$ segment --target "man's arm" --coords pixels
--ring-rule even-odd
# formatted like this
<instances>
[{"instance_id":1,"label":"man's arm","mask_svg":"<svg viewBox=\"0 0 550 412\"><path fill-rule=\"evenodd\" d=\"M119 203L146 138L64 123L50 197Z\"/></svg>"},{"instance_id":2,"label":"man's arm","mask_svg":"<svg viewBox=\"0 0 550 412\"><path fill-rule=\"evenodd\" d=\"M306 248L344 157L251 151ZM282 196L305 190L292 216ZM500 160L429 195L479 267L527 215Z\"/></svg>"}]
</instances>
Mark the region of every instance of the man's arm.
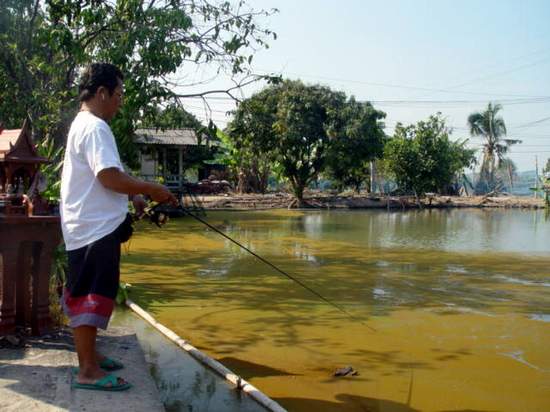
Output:
<instances>
[{"instance_id":1,"label":"man's arm","mask_svg":"<svg viewBox=\"0 0 550 412\"><path fill-rule=\"evenodd\" d=\"M102 170L98 173L97 177L101 184L106 188L116 192L130 195L143 194L150 196L152 200L161 203L170 203L174 205L179 204L176 198L165 186L155 183L148 182L132 177L116 168L107 168Z\"/></svg>"}]
</instances>

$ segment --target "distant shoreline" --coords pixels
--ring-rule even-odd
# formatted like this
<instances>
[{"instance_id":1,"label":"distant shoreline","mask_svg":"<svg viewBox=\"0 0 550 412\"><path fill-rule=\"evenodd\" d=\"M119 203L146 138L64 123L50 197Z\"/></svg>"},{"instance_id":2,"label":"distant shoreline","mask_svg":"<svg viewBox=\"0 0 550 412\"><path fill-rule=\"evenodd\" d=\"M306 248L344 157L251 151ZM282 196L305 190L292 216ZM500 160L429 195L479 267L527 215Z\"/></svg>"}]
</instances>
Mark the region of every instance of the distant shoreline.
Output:
<instances>
[{"instance_id":1,"label":"distant shoreline","mask_svg":"<svg viewBox=\"0 0 550 412\"><path fill-rule=\"evenodd\" d=\"M420 199L420 206L412 196L335 195L321 194L311 194L304 197L307 207L313 209L389 209L393 210L421 208L504 208L541 209L545 207L544 200L540 198L515 196L471 196L467 197L451 196L437 196L424 197ZM293 200L293 196L285 193L272 193L270 194L246 194L240 195L236 194L218 195L198 195L197 199L206 210L254 210L287 209Z\"/></svg>"}]
</instances>

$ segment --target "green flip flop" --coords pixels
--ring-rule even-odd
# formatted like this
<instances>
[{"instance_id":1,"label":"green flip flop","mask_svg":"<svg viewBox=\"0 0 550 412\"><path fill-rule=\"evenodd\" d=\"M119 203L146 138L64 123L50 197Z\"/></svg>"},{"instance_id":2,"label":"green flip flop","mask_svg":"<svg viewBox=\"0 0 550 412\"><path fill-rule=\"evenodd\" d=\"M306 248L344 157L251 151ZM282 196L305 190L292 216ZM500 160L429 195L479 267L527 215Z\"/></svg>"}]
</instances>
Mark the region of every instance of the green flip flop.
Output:
<instances>
[{"instance_id":1,"label":"green flip flop","mask_svg":"<svg viewBox=\"0 0 550 412\"><path fill-rule=\"evenodd\" d=\"M119 370L124 368L124 365L120 362L116 360L106 357L99 363L100 368L101 368L106 371L114 371Z\"/></svg>"},{"instance_id":2,"label":"green flip flop","mask_svg":"<svg viewBox=\"0 0 550 412\"><path fill-rule=\"evenodd\" d=\"M111 372L125 368L124 367L124 365L120 362L110 358L106 357L99 363L100 368L106 371ZM72 367L71 371L75 375L79 373L79 368L77 367Z\"/></svg>"},{"instance_id":3,"label":"green flip flop","mask_svg":"<svg viewBox=\"0 0 550 412\"><path fill-rule=\"evenodd\" d=\"M118 378L110 374L98 380L91 384L86 384L75 382L72 384L72 388L93 390L104 391L123 391L129 389L132 385L127 382L122 384L118 382Z\"/></svg>"}]
</instances>

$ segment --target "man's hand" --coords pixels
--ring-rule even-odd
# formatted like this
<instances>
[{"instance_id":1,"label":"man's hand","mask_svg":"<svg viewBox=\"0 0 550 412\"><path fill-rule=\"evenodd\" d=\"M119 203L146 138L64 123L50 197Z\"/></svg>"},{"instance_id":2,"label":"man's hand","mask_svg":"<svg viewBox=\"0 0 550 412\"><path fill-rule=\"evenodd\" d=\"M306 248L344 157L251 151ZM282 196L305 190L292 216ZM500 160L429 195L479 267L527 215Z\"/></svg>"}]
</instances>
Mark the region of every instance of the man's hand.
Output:
<instances>
[{"instance_id":1,"label":"man's hand","mask_svg":"<svg viewBox=\"0 0 550 412\"><path fill-rule=\"evenodd\" d=\"M164 186L159 184L153 183L149 183L146 193L151 197L153 201L160 203L168 203L174 206L178 206L178 201L176 197Z\"/></svg>"},{"instance_id":2,"label":"man's hand","mask_svg":"<svg viewBox=\"0 0 550 412\"><path fill-rule=\"evenodd\" d=\"M147 203L144 198L140 195L133 195L132 198L132 202L134 207L135 213L135 214L139 219L144 213L144 211L147 206Z\"/></svg>"}]
</instances>

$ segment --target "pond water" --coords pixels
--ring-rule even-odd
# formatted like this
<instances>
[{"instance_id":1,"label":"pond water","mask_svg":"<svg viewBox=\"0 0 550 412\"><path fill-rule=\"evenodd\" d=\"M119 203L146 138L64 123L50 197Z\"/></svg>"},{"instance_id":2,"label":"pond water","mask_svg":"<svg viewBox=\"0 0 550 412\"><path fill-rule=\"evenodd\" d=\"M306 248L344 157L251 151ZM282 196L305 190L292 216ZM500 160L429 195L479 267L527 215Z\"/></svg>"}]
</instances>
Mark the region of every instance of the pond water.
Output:
<instances>
[{"instance_id":1,"label":"pond water","mask_svg":"<svg viewBox=\"0 0 550 412\"><path fill-rule=\"evenodd\" d=\"M374 211L294 211L210 212L205 219L353 315L349 317L191 218L173 219L162 230L143 223L123 255L122 279L132 284L131 298L173 331L239 374L291 411L550 411L550 220L545 220L544 211L452 209L398 212ZM334 370L350 365L360 373L356 376L333 377Z\"/></svg>"}]
</instances>

